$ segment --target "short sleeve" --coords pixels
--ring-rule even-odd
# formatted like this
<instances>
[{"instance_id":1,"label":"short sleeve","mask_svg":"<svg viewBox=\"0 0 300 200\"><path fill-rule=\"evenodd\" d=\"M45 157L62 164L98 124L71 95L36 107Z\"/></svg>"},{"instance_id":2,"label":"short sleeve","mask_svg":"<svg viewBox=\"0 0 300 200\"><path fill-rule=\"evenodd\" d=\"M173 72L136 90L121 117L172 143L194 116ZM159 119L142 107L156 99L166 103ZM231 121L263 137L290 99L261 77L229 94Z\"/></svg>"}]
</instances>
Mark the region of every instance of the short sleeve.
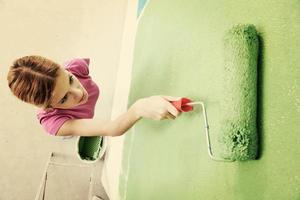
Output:
<instances>
[{"instance_id":1,"label":"short sleeve","mask_svg":"<svg viewBox=\"0 0 300 200\"><path fill-rule=\"evenodd\" d=\"M67 120L72 119L72 117L68 115L52 115L48 116L45 116L39 119L40 123L46 132L50 134L51 135L56 136L58 131L60 128Z\"/></svg>"},{"instance_id":2,"label":"short sleeve","mask_svg":"<svg viewBox=\"0 0 300 200\"><path fill-rule=\"evenodd\" d=\"M88 58L80 58L76 59L73 59L64 63L65 68L73 74L77 75L75 76L85 77L89 75L89 67L90 59Z\"/></svg>"}]
</instances>

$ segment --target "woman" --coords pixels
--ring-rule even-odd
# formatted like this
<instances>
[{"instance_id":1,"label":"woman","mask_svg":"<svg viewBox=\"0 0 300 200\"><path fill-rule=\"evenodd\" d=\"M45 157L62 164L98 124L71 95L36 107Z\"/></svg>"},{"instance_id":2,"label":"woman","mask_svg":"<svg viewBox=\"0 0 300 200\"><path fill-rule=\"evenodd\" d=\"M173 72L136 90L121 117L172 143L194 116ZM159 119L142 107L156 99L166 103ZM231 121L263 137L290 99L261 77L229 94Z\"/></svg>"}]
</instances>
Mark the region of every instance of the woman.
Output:
<instances>
[{"instance_id":1,"label":"woman","mask_svg":"<svg viewBox=\"0 0 300 200\"><path fill-rule=\"evenodd\" d=\"M36 116L46 132L54 136L68 136L72 135L83 136L118 136L123 134L143 117L155 120L170 119L174 119L181 113L168 101L175 101L181 98L176 97L157 95L139 99L131 105L128 110L113 121L93 119L95 105L99 95L99 88L91 78L89 74L89 59L75 59L68 61L62 66L46 58L39 56L26 56L16 60L10 68L7 78L9 86L14 95L23 101L34 105L40 108Z\"/></svg>"}]
</instances>

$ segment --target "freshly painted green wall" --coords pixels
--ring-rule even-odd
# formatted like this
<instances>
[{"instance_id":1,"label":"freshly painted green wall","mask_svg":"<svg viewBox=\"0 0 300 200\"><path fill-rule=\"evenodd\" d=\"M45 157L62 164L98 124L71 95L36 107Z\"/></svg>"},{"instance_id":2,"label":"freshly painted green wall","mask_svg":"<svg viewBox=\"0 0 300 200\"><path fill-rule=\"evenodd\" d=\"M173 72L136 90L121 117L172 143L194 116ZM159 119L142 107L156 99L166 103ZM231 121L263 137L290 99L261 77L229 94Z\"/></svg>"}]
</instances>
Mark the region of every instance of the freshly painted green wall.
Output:
<instances>
[{"instance_id":1,"label":"freshly painted green wall","mask_svg":"<svg viewBox=\"0 0 300 200\"><path fill-rule=\"evenodd\" d=\"M136 41L129 105L141 97L162 94L188 97L194 100L203 100L206 104L214 151L220 153L218 135L220 128L220 112L222 81L222 69L224 62L223 35L234 25L240 23L250 23L256 26L260 40L260 54L258 63L258 128L260 144L258 160L244 162L224 163L211 160L208 155L201 109L197 108L192 112L183 114L175 120L154 121L149 119L142 119L126 134L120 189L122 199L133 200L203 200L300 200L300 194L300 83L300 0L270 0L238 1L170 0L156 1L152 0L148 4L140 21Z\"/></svg>"}]
</instances>

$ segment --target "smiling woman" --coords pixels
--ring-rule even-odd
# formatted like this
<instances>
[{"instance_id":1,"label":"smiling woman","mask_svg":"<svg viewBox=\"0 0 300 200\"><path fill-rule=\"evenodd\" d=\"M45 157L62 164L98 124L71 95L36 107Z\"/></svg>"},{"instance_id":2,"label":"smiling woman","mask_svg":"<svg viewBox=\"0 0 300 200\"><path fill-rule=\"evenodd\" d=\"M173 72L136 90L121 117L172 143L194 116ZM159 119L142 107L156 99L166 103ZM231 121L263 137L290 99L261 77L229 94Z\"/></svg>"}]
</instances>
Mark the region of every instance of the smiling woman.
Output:
<instances>
[{"instance_id":1,"label":"smiling woman","mask_svg":"<svg viewBox=\"0 0 300 200\"><path fill-rule=\"evenodd\" d=\"M118 136L123 134L139 120L143 117L159 120L168 118L173 119L180 113L172 105L169 101L180 99L177 97L164 96L158 95L140 99L133 104L126 112L113 121L92 119L94 114L95 105L99 96L100 90L89 74L89 64L90 60L86 58L73 59L64 63L62 66L46 58L39 56L26 56L16 60L10 70L7 77L9 86L15 96L24 101L32 104L38 107L37 117L44 130L51 135L64 136L69 135L92 136Z\"/></svg>"},{"instance_id":2,"label":"smiling woman","mask_svg":"<svg viewBox=\"0 0 300 200\"><path fill-rule=\"evenodd\" d=\"M38 111L37 116L39 121L47 133L56 136L60 128L67 120L71 119L92 118L94 115L94 108L99 95L99 88L89 75L89 59L73 59L64 63L63 67L48 59L40 56L26 56L16 60L10 70L7 78L9 83L9 87L18 98L24 101L35 105L40 108Z\"/></svg>"},{"instance_id":3,"label":"smiling woman","mask_svg":"<svg viewBox=\"0 0 300 200\"><path fill-rule=\"evenodd\" d=\"M61 108L65 108L63 109L69 108L83 104L87 101L87 98L88 94L86 90L77 78L72 74L66 70L61 68L58 71L58 76L56 82L57 82L52 95L53 97L52 102L50 106L52 107Z\"/></svg>"},{"instance_id":4,"label":"smiling woman","mask_svg":"<svg viewBox=\"0 0 300 200\"><path fill-rule=\"evenodd\" d=\"M64 64L64 68L59 69L57 74L56 83L54 89L52 93L52 99L49 106L45 109L39 110L37 115L40 122L42 124L46 131L53 135L62 134L62 128L59 134L60 129L65 122L71 119L88 119L93 118L95 105L97 101L99 94L99 88L89 75L89 59L85 58L86 59L75 59L68 61Z\"/></svg>"}]
</instances>

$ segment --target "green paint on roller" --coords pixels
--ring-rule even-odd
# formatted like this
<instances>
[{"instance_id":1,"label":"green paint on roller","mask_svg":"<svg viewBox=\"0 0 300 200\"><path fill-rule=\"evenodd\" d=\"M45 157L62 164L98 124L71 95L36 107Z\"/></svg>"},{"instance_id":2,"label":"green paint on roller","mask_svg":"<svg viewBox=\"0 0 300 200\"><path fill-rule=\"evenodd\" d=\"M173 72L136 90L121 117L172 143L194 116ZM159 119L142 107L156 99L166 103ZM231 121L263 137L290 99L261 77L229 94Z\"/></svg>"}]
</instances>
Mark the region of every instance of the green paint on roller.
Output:
<instances>
[{"instance_id":1,"label":"green paint on roller","mask_svg":"<svg viewBox=\"0 0 300 200\"><path fill-rule=\"evenodd\" d=\"M256 30L254 26L249 24L234 26L225 36L224 40L225 54L223 92L223 97L221 105L222 113L223 114L221 124L221 142L225 144L222 153L224 158L229 158L235 160L244 160L255 159L257 155L257 150L258 146L257 141L256 112L257 106L257 70L258 48L258 38Z\"/></svg>"},{"instance_id":2,"label":"green paint on roller","mask_svg":"<svg viewBox=\"0 0 300 200\"><path fill-rule=\"evenodd\" d=\"M100 136L95 136L91 137L80 137L79 141L78 142L78 153L81 159L83 160L87 160L92 161L97 159L99 155L102 145L103 138Z\"/></svg>"}]
</instances>

